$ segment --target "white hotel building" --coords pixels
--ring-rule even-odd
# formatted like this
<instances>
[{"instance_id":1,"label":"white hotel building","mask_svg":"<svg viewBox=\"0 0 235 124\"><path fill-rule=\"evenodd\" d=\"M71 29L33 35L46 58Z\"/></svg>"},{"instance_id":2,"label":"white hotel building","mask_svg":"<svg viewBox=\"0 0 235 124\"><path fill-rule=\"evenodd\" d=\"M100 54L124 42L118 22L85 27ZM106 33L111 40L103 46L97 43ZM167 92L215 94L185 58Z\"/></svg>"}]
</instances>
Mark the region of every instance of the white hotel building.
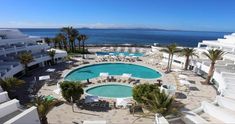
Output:
<instances>
[{"instance_id":1,"label":"white hotel building","mask_svg":"<svg viewBox=\"0 0 235 124\"><path fill-rule=\"evenodd\" d=\"M200 58L191 58L190 64L191 68L190 69L199 75L206 77L210 67L211 61L207 58L201 53L205 52L210 49L220 49L226 52L222 59L217 61L215 67L214 74L211 81L220 93L216 98L214 102L210 103L205 101L201 102L201 106L191 111L185 111L183 116L181 118L186 124L199 123L197 124L206 123L235 123L235 33L229 35L225 35L224 38L220 38L216 40L205 40L199 43L197 48L195 48ZM181 57L177 55L174 55L173 60L173 65L183 68L185 61L185 57ZM164 52L163 57L163 61L167 62L168 54ZM201 116L205 112L206 117ZM210 118L209 120L204 118Z\"/></svg>"},{"instance_id":2,"label":"white hotel building","mask_svg":"<svg viewBox=\"0 0 235 124\"><path fill-rule=\"evenodd\" d=\"M0 29L0 78L11 77L11 76L20 75L23 69L23 67L20 63L17 57L20 53L25 52L31 52L34 58L34 61L29 64L29 68L31 69L42 66L48 64L51 59L47 54L47 50L51 48L46 44L42 38L34 36L29 36L22 33L19 30L15 29ZM60 50L56 50L55 61L59 62L64 60L62 59L67 56L67 52Z\"/></svg>"},{"instance_id":3,"label":"white hotel building","mask_svg":"<svg viewBox=\"0 0 235 124\"><path fill-rule=\"evenodd\" d=\"M43 39L39 37L25 35L18 30L16 29L0 29L0 78L5 79L3 78L17 76L22 74L23 67L20 63L17 57L20 53L25 52L31 52L34 58L34 61L29 64L29 68L32 69L38 67L47 65L51 59L47 54L47 50L51 48L46 44L45 44ZM0 123L7 124L40 124L40 122L37 111L37 108L33 106L33 107L26 109L22 108L17 99L10 100L7 92L3 91L1 87L0 88ZM67 56L67 52L60 50L56 50L55 61L60 62Z\"/></svg>"},{"instance_id":4,"label":"white hotel building","mask_svg":"<svg viewBox=\"0 0 235 124\"><path fill-rule=\"evenodd\" d=\"M209 70L210 64L210 60L205 56L202 53L207 51L209 49L220 49L226 52L226 53L223 57L223 59L216 62L215 71L213 76L212 81L219 90L223 90L229 87L225 86L231 82L235 82L235 33L229 35L225 35L224 38L220 38L216 40L205 40L201 42L198 43L198 47L196 48L195 49L199 56L199 58L195 57L191 59L190 65L190 69L194 71L196 73L204 77L206 77ZM183 68L185 63L185 57L177 56L179 55L174 55L173 60L173 65L178 67ZM167 63L168 58L168 54L167 53L163 53L163 61ZM227 90L225 93L228 92Z\"/></svg>"}]
</instances>

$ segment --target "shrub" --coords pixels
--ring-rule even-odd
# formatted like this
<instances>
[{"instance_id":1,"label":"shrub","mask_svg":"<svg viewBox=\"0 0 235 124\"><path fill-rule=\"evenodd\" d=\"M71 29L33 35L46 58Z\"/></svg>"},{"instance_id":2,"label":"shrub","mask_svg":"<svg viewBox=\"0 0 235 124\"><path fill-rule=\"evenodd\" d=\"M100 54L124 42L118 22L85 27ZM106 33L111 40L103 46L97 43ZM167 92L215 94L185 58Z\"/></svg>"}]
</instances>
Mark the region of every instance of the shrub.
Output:
<instances>
[{"instance_id":1,"label":"shrub","mask_svg":"<svg viewBox=\"0 0 235 124\"><path fill-rule=\"evenodd\" d=\"M155 90L157 89L153 90L150 94L149 92L148 98L143 97L143 99L145 99L144 107L148 109L151 113L161 113L163 115L167 115L172 113L173 111L173 106L172 108L173 102L174 99L170 96L164 93L165 92L160 92L160 90Z\"/></svg>"},{"instance_id":2,"label":"shrub","mask_svg":"<svg viewBox=\"0 0 235 124\"><path fill-rule=\"evenodd\" d=\"M82 87L80 83L80 82L69 81L65 81L63 82L62 82L60 86L62 91L62 95L65 100L69 102L73 102L80 99L81 96L84 92ZM74 101L71 101L71 97L72 99Z\"/></svg>"},{"instance_id":3,"label":"shrub","mask_svg":"<svg viewBox=\"0 0 235 124\"><path fill-rule=\"evenodd\" d=\"M149 111L154 114L159 113L163 114L161 115L166 115L170 114L175 111L175 108L173 106L174 98L168 95L163 92L161 92L159 88L156 85L152 84L140 84L142 85L135 86L133 89L133 96L134 100L135 100L145 108Z\"/></svg>"},{"instance_id":4,"label":"shrub","mask_svg":"<svg viewBox=\"0 0 235 124\"><path fill-rule=\"evenodd\" d=\"M158 90L160 89L155 85L153 84L141 84L136 86L135 86L132 91L133 93L133 99L137 101L139 103L146 103L144 102L147 100L143 99L143 97L148 98L150 93L155 89Z\"/></svg>"}]
</instances>

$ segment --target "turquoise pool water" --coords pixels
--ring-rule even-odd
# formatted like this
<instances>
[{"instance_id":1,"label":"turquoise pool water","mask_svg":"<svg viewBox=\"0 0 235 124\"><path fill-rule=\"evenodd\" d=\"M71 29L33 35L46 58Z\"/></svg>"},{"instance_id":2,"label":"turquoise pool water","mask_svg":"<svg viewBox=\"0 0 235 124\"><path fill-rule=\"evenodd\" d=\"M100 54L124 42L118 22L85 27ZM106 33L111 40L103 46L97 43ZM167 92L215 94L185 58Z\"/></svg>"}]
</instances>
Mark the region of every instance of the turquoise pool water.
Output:
<instances>
[{"instance_id":1,"label":"turquoise pool water","mask_svg":"<svg viewBox=\"0 0 235 124\"><path fill-rule=\"evenodd\" d=\"M142 66L133 64L117 63L106 63L102 64L95 64L87 66L82 67L74 70L68 74L65 78L65 80L78 81L85 80L97 77L99 77L100 73L105 72L109 73L109 75L122 75L123 73L127 73L132 74L132 77L148 79L153 79L161 77L161 75L159 72L147 67Z\"/></svg>"},{"instance_id":2,"label":"turquoise pool water","mask_svg":"<svg viewBox=\"0 0 235 124\"><path fill-rule=\"evenodd\" d=\"M136 53L122 52L97 52L95 53L99 56L104 55L112 55L116 56L122 54L125 56L135 56L140 57L144 55L143 53Z\"/></svg>"},{"instance_id":3,"label":"turquoise pool water","mask_svg":"<svg viewBox=\"0 0 235 124\"><path fill-rule=\"evenodd\" d=\"M85 92L91 95L104 97L119 98L132 97L132 87L130 86L118 84L104 84L106 85L101 85L89 88L85 90Z\"/></svg>"}]
</instances>

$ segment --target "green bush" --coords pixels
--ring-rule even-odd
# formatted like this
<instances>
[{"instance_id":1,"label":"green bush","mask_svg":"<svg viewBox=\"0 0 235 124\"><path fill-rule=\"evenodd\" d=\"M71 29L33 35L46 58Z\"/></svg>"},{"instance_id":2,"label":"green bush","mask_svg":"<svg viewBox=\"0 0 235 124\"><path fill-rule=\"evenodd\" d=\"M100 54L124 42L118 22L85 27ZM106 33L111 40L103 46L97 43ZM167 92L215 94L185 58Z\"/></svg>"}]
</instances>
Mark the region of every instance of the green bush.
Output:
<instances>
[{"instance_id":1,"label":"green bush","mask_svg":"<svg viewBox=\"0 0 235 124\"><path fill-rule=\"evenodd\" d=\"M84 92L82 87L80 83L80 82L69 81L65 81L61 83L60 86L62 91L62 95L65 100L69 102L73 102L80 99L81 96ZM74 101L71 101L71 97L72 99Z\"/></svg>"},{"instance_id":2,"label":"green bush","mask_svg":"<svg viewBox=\"0 0 235 124\"><path fill-rule=\"evenodd\" d=\"M156 89L152 91L148 96L148 98L143 97L143 99L145 99L144 107L150 111L150 112L155 113L161 113L163 115L167 115L172 113L173 111L173 103L174 99L170 96L165 94L164 92L160 92L160 90L156 90Z\"/></svg>"},{"instance_id":3,"label":"green bush","mask_svg":"<svg viewBox=\"0 0 235 124\"><path fill-rule=\"evenodd\" d=\"M175 111L175 108L173 106L174 98L168 95L163 92L160 92L160 90L156 85L152 84L140 84L142 85L135 86L133 89L133 96L134 100L135 100L145 108L150 111L150 112L154 114L157 113L161 113L162 115L166 115L170 114Z\"/></svg>"},{"instance_id":4,"label":"green bush","mask_svg":"<svg viewBox=\"0 0 235 124\"><path fill-rule=\"evenodd\" d=\"M141 84L136 86L135 86L132 91L133 95L133 99L137 101L139 103L146 103L144 102L147 100L143 99L143 97L148 98L150 93L154 90L157 89L155 90L159 90L159 89L156 85L152 84Z\"/></svg>"}]
</instances>

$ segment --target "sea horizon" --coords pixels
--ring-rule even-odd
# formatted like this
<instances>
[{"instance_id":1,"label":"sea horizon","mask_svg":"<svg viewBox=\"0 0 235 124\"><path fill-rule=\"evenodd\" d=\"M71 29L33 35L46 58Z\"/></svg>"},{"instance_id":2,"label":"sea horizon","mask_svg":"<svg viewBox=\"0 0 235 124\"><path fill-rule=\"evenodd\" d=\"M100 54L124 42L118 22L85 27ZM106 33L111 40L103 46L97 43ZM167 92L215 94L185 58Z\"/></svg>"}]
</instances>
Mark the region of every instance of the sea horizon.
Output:
<instances>
[{"instance_id":1,"label":"sea horizon","mask_svg":"<svg viewBox=\"0 0 235 124\"><path fill-rule=\"evenodd\" d=\"M219 38L223 38L224 35L230 34L233 32L223 32L201 31L195 31L177 30L155 29L151 29L143 28L139 29L135 28L128 28L124 29L120 28L109 29L105 29L95 28L97 29L89 28L77 28L80 34L85 34L88 36L88 40L86 41L86 45L100 45L104 44L113 45L127 44L138 45L153 45L154 43L158 43L158 44L163 46L168 44L175 43L180 46L189 47L196 47L198 43L202 41L203 40L215 40ZM54 37L59 33L61 28L14 28L17 29L28 35L53 38Z\"/></svg>"}]
</instances>

